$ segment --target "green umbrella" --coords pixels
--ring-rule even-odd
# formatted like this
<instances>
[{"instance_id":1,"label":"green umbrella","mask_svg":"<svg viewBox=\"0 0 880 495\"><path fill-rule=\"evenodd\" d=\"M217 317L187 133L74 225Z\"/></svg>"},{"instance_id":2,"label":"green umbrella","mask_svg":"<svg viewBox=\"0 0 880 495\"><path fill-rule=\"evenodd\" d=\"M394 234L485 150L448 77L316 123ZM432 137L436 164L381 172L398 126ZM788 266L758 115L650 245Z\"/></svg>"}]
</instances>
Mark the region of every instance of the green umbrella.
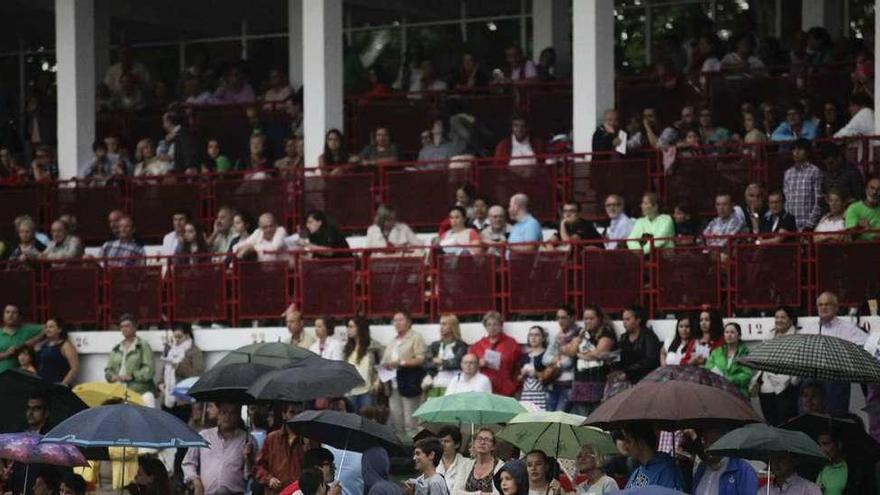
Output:
<instances>
[{"instance_id":1,"label":"green umbrella","mask_svg":"<svg viewBox=\"0 0 880 495\"><path fill-rule=\"evenodd\" d=\"M264 365L276 368L285 368L305 359L319 358L316 354L306 349L280 342L273 342L269 343L256 343L244 346L231 351L218 362L215 367L225 366L231 364L240 364L251 363Z\"/></svg>"},{"instance_id":2,"label":"green umbrella","mask_svg":"<svg viewBox=\"0 0 880 495\"><path fill-rule=\"evenodd\" d=\"M480 392L465 392L429 399L413 413L414 417L426 422L437 423L453 423L458 424L465 423L478 424L505 423L518 414L527 411L515 398Z\"/></svg>"},{"instance_id":3,"label":"green umbrella","mask_svg":"<svg viewBox=\"0 0 880 495\"><path fill-rule=\"evenodd\" d=\"M803 432L771 427L764 423L756 423L732 430L722 437L709 447L708 451L714 454L722 456L732 456L750 459L766 460L772 454L787 453L823 461L828 460L816 442Z\"/></svg>"},{"instance_id":4,"label":"green umbrella","mask_svg":"<svg viewBox=\"0 0 880 495\"><path fill-rule=\"evenodd\" d=\"M608 455L616 453L615 443L607 432L595 427L581 426L586 417L560 412L526 412L516 416L509 421L507 426L500 431L496 436L511 443L523 451L540 450L553 457L571 459L576 459L582 445L591 444L599 455Z\"/></svg>"}]
</instances>

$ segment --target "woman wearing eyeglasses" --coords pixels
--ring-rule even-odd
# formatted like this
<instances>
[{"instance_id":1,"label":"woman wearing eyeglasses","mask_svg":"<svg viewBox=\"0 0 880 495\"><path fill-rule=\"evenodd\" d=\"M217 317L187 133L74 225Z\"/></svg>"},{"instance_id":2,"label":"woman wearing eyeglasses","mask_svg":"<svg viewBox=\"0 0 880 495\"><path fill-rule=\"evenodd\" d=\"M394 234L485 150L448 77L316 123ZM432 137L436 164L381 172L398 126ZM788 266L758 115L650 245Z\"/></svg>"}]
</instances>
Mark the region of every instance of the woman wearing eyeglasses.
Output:
<instances>
[{"instance_id":1,"label":"woman wearing eyeglasses","mask_svg":"<svg viewBox=\"0 0 880 495\"><path fill-rule=\"evenodd\" d=\"M493 483L493 476L503 467L503 462L495 456L496 441L494 432L487 428L480 428L476 433L473 439L472 451L475 458L469 459L460 467L460 471L452 491L452 495L464 495L499 494Z\"/></svg>"}]
</instances>

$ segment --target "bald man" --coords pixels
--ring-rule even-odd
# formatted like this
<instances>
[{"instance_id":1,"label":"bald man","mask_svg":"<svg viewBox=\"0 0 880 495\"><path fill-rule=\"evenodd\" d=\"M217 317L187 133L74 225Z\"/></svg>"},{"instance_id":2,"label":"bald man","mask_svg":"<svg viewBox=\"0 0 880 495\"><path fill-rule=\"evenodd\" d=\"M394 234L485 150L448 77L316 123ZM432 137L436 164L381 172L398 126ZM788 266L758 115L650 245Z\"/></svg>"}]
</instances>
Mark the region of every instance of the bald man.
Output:
<instances>
[{"instance_id":1,"label":"bald man","mask_svg":"<svg viewBox=\"0 0 880 495\"><path fill-rule=\"evenodd\" d=\"M538 221L529 213L529 198L524 194L518 193L511 196L508 208L508 213L510 218L514 223L509 235L508 241L511 245L509 250L522 251L533 251L538 249L538 243L543 241L542 229ZM536 243L529 245L514 245L518 243Z\"/></svg>"},{"instance_id":2,"label":"bald man","mask_svg":"<svg viewBox=\"0 0 880 495\"><path fill-rule=\"evenodd\" d=\"M273 214L268 212L262 214L259 218L258 228L243 242L236 244L235 249L236 256L240 259L244 259L256 254L258 261L269 261L283 258L283 252L286 248L284 243L284 239L287 235L286 229L282 226L278 225Z\"/></svg>"}]
</instances>

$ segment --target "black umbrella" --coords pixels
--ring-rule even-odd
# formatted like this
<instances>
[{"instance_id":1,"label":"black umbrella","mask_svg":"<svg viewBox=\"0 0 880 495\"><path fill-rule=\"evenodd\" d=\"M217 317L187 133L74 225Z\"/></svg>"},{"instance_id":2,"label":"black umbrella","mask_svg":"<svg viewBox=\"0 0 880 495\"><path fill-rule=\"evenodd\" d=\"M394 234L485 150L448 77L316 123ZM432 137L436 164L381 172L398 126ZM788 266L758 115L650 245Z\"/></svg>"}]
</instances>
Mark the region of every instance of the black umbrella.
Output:
<instances>
[{"instance_id":1,"label":"black umbrella","mask_svg":"<svg viewBox=\"0 0 880 495\"><path fill-rule=\"evenodd\" d=\"M254 363L270 366L277 369L287 367L303 360L318 358L317 354L301 347L279 342L259 343L247 345L231 351L214 366L223 366L231 364Z\"/></svg>"},{"instance_id":2,"label":"black umbrella","mask_svg":"<svg viewBox=\"0 0 880 495\"><path fill-rule=\"evenodd\" d=\"M848 341L833 336L805 334L798 334L771 339L758 345L747 355L736 359L742 364L757 370L829 381L866 383L880 382L880 363L869 353L859 346Z\"/></svg>"},{"instance_id":3,"label":"black umbrella","mask_svg":"<svg viewBox=\"0 0 880 495\"><path fill-rule=\"evenodd\" d=\"M291 367L273 371L263 375L256 380L247 391L247 395L254 400L301 402L322 398L342 397L353 388L364 383L362 378L356 368L347 362L319 358L302 361Z\"/></svg>"},{"instance_id":4,"label":"black umbrella","mask_svg":"<svg viewBox=\"0 0 880 495\"><path fill-rule=\"evenodd\" d=\"M10 369L0 373L0 388L2 399L2 407L0 407L0 433L8 433L22 431L26 425L25 411L28 397L37 394L46 396L49 401L49 419L50 423L56 424L89 407L67 387L47 381L36 375L15 369Z\"/></svg>"},{"instance_id":5,"label":"black umbrella","mask_svg":"<svg viewBox=\"0 0 880 495\"><path fill-rule=\"evenodd\" d=\"M363 452L372 447L379 446L389 450L400 450L402 446L396 434L392 428L354 414L328 410L308 410L299 414L286 424L293 431L307 438L327 444L340 449L358 452Z\"/></svg>"},{"instance_id":6,"label":"black umbrella","mask_svg":"<svg viewBox=\"0 0 880 495\"><path fill-rule=\"evenodd\" d=\"M856 453L861 457L875 459L880 459L880 444L866 432L864 425L858 417L853 415L835 416L824 414L811 414L802 415L792 419L781 425L781 428L803 432L816 440L820 434L824 432L833 431L841 438L848 452Z\"/></svg>"},{"instance_id":7,"label":"black umbrella","mask_svg":"<svg viewBox=\"0 0 880 495\"><path fill-rule=\"evenodd\" d=\"M253 363L236 363L224 365L216 365L201 375L186 394L200 401L226 401L240 403L248 402L252 399L245 394L248 388L261 376L277 368L268 365Z\"/></svg>"},{"instance_id":8,"label":"black umbrella","mask_svg":"<svg viewBox=\"0 0 880 495\"><path fill-rule=\"evenodd\" d=\"M706 450L719 456L732 456L750 459L764 460L774 454L789 453L813 460L826 461L827 459L818 445L808 436L801 432L772 427L763 423L755 423L732 430L720 438Z\"/></svg>"}]
</instances>

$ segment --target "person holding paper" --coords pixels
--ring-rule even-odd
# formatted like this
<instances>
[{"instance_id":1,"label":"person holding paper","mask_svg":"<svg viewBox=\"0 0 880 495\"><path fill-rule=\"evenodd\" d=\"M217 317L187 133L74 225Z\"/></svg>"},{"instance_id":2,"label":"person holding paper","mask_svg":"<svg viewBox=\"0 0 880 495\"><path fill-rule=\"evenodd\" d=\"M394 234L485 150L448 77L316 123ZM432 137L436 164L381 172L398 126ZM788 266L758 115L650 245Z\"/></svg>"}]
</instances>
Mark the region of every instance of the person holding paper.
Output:
<instances>
[{"instance_id":1,"label":"person holding paper","mask_svg":"<svg viewBox=\"0 0 880 495\"><path fill-rule=\"evenodd\" d=\"M521 384L518 379L522 351L518 343L512 338L504 334L502 316L497 312L493 311L486 314L483 319L483 324L488 335L472 345L469 352L475 355L479 360L480 371L488 377L493 385L493 392L500 395L513 396L518 392Z\"/></svg>"},{"instance_id":2,"label":"person holding paper","mask_svg":"<svg viewBox=\"0 0 880 495\"><path fill-rule=\"evenodd\" d=\"M394 370L394 377L385 384L388 389L390 415L391 422L396 431L406 434L407 431L415 431L417 425L412 413L419 407L422 391L421 384L425 375L424 364L427 347L421 335L411 330L412 322L410 315L401 311L394 315L392 322L397 334L394 340L386 347L379 371L380 381L385 381L389 370Z\"/></svg>"}]
</instances>

